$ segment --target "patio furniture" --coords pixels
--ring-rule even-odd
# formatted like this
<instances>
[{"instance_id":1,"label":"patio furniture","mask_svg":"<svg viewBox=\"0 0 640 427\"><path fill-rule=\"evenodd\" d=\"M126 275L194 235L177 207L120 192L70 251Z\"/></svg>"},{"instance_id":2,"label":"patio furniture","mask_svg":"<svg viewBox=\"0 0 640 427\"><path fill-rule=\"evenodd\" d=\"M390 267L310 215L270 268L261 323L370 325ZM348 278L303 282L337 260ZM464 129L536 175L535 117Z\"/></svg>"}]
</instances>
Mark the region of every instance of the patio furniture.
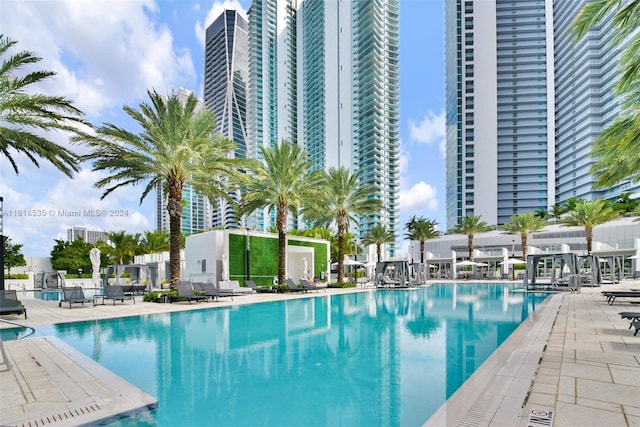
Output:
<instances>
[{"instance_id":1,"label":"patio furniture","mask_svg":"<svg viewBox=\"0 0 640 427\"><path fill-rule=\"evenodd\" d=\"M303 288L295 284L295 282L291 279L286 279L285 282L289 291L294 292L307 292Z\"/></svg>"},{"instance_id":2,"label":"patio furniture","mask_svg":"<svg viewBox=\"0 0 640 427\"><path fill-rule=\"evenodd\" d=\"M193 288L190 282L183 281L179 281L176 285L178 294L177 297L173 297L171 301L188 300L190 305L192 301L203 301L208 300L209 297L204 295L195 293Z\"/></svg>"},{"instance_id":3,"label":"patio furniture","mask_svg":"<svg viewBox=\"0 0 640 427\"><path fill-rule=\"evenodd\" d=\"M103 302L106 298L108 300L112 300L114 306L116 301L120 300L123 304L125 300L132 300L135 305L135 299L133 295L129 295L125 294L123 287L119 285L108 285L103 288L105 293L103 297ZM96 301L94 297L94 306L96 305Z\"/></svg>"},{"instance_id":4,"label":"patio furniture","mask_svg":"<svg viewBox=\"0 0 640 427\"><path fill-rule=\"evenodd\" d=\"M252 294L253 290L249 288L244 287L240 287L239 281L235 280L231 280L233 281L229 281L229 286L233 293L233 295L243 295Z\"/></svg>"},{"instance_id":5,"label":"patio furniture","mask_svg":"<svg viewBox=\"0 0 640 427\"><path fill-rule=\"evenodd\" d=\"M26 308L20 305L17 298L17 294L16 290L0 290L0 315L11 314L20 314L24 313L25 319L27 318L27 312Z\"/></svg>"},{"instance_id":6,"label":"patio furniture","mask_svg":"<svg viewBox=\"0 0 640 427\"><path fill-rule=\"evenodd\" d=\"M600 293L606 298L608 304L612 305L615 301L616 298L640 298L640 292L632 291L604 291ZM636 302L631 302L634 303Z\"/></svg>"},{"instance_id":7,"label":"patio furniture","mask_svg":"<svg viewBox=\"0 0 640 427\"><path fill-rule=\"evenodd\" d=\"M85 302L93 302L93 299L85 297L82 287L78 286L74 286L72 287L63 287L61 288L63 292L62 298L59 302L59 307L61 307L62 303L69 303L69 308L71 309L72 304L80 303L83 307Z\"/></svg>"},{"instance_id":8,"label":"patio furniture","mask_svg":"<svg viewBox=\"0 0 640 427\"><path fill-rule=\"evenodd\" d=\"M251 280L245 280L245 287L252 290L252 291L257 293L258 292L258 288L256 284Z\"/></svg>"},{"instance_id":9,"label":"patio furniture","mask_svg":"<svg viewBox=\"0 0 640 427\"><path fill-rule=\"evenodd\" d=\"M326 292L326 290L328 286L325 284L312 284L305 279L300 279L300 284L306 292L311 290L316 292L322 289Z\"/></svg>"},{"instance_id":10,"label":"patio furniture","mask_svg":"<svg viewBox=\"0 0 640 427\"><path fill-rule=\"evenodd\" d=\"M223 297L227 296L232 298L230 299L233 300L233 293L221 293L213 283L205 282L194 282L193 287L195 291L205 296L213 298L217 301L219 301L219 297Z\"/></svg>"},{"instance_id":11,"label":"patio furniture","mask_svg":"<svg viewBox=\"0 0 640 427\"><path fill-rule=\"evenodd\" d=\"M630 330L634 322L636 322L640 321L640 312L620 312L619 315L620 315L622 319L626 319L630 321L630 325L629 328Z\"/></svg>"},{"instance_id":12,"label":"patio furniture","mask_svg":"<svg viewBox=\"0 0 640 427\"><path fill-rule=\"evenodd\" d=\"M634 336L636 336L640 330L640 321L635 321L637 322L633 322L631 326L632 326L636 329L635 330Z\"/></svg>"}]
</instances>

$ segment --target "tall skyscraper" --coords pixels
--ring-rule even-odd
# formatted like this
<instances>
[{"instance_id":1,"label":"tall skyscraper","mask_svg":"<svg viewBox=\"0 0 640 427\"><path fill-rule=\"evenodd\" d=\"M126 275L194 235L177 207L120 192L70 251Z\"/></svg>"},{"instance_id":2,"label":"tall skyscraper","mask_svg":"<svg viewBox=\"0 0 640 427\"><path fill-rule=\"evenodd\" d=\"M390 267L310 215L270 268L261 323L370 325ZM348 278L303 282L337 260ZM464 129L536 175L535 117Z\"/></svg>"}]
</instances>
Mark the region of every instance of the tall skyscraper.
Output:
<instances>
[{"instance_id":1,"label":"tall skyscraper","mask_svg":"<svg viewBox=\"0 0 640 427\"><path fill-rule=\"evenodd\" d=\"M383 202L384 208L370 219L361 218L359 233L364 233L374 224L383 224L394 231L397 220L398 150L398 6L398 0L376 0L355 2L304 0L257 0L252 3L249 21L250 34L249 125L249 152L257 154L259 146L271 146L285 139L302 145L310 154L316 169L344 167L361 172L361 182L372 184L377 190L375 196ZM273 224L272 219L263 214L262 225L266 228Z\"/></svg>"},{"instance_id":2,"label":"tall skyscraper","mask_svg":"<svg viewBox=\"0 0 640 427\"><path fill-rule=\"evenodd\" d=\"M511 215L545 209L574 197L584 198L613 197L631 186L624 184L605 192L594 190L589 169L594 161L590 156L593 141L618 111L619 100L611 90L615 84L618 53L608 45L612 34L606 24L577 43L569 32L570 24L586 1L538 0L515 1L509 0L454 0L445 2L446 58L447 228L455 226L463 216L479 215L490 224L508 223Z\"/></svg>"},{"instance_id":3,"label":"tall skyscraper","mask_svg":"<svg viewBox=\"0 0 640 427\"><path fill-rule=\"evenodd\" d=\"M492 0L486 1L457 0L445 2L446 30L446 49L447 227L452 228L464 216L481 215L484 221L494 225L508 222L511 215L547 207L553 204L554 195L553 157L554 153L553 56L551 11L546 0L517 1Z\"/></svg>"},{"instance_id":4,"label":"tall skyscraper","mask_svg":"<svg viewBox=\"0 0 640 427\"><path fill-rule=\"evenodd\" d=\"M207 28L206 35L204 82L204 105L215 114L217 131L237 144L236 152L229 154L238 157L247 157L247 99L248 65L248 22L235 10L224 10L220 16ZM230 228L238 228L238 223L234 210L225 200L219 199L217 208L213 212L213 227ZM232 195L233 199L238 200L239 195Z\"/></svg>"},{"instance_id":5,"label":"tall skyscraper","mask_svg":"<svg viewBox=\"0 0 640 427\"><path fill-rule=\"evenodd\" d=\"M188 182L184 187L182 198L184 204L181 228L182 233L188 234L210 230L212 227L212 207L207 197L196 192ZM156 229L169 231L169 215L167 209L167 198L162 188L156 188ZM179 100L185 103L192 92L183 88L179 88L177 94ZM201 110L206 107L200 99L197 108Z\"/></svg>"},{"instance_id":6,"label":"tall skyscraper","mask_svg":"<svg viewBox=\"0 0 640 427\"><path fill-rule=\"evenodd\" d=\"M584 0L563 2L556 0L554 5L555 47L555 88L557 119L556 124L556 204L575 197L589 200L597 198L614 198L623 193L640 193L640 184L633 185L627 180L609 189L593 190L594 176L588 173L595 160L590 155L594 141L602 130L607 127L620 112L621 97L614 92L620 73L619 68L620 48L612 48L610 43L614 35L608 23L601 24L595 29L589 32L577 44L570 32L570 26L580 9L588 2Z\"/></svg>"}]
</instances>

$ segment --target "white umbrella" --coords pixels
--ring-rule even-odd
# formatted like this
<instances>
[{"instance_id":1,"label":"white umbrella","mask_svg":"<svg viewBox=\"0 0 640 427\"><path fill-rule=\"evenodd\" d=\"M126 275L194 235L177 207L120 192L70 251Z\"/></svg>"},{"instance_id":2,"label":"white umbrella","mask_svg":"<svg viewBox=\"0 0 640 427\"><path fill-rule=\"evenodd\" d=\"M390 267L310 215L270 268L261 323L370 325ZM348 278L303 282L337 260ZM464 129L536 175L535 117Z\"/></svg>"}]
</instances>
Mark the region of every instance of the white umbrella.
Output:
<instances>
[{"instance_id":1,"label":"white umbrella","mask_svg":"<svg viewBox=\"0 0 640 427\"><path fill-rule=\"evenodd\" d=\"M640 259L640 255L632 255L634 256L630 256L626 259Z\"/></svg>"},{"instance_id":2,"label":"white umbrella","mask_svg":"<svg viewBox=\"0 0 640 427\"><path fill-rule=\"evenodd\" d=\"M509 258L507 261L499 263L501 264L499 265L509 265L526 264L526 262L520 259L513 258Z\"/></svg>"},{"instance_id":3,"label":"white umbrella","mask_svg":"<svg viewBox=\"0 0 640 427\"><path fill-rule=\"evenodd\" d=\"M487 263L478 263L477 266L482 267L488 267L491 266Z\"/></svg>"},{"instance_id":4,"label":"white umbrella","mask_svg":"<svg viewBox=\"0 0 640 427\"><path fill-rule=\"evenodd\" d=\"M344 266L360 266L365 265L361 262L360 262L346 258L343 263ZM338 265L337 261L336 263L333 263L332 266L336 266Z\"/></svg>"},{"instance_id":5,"label":"white umbrella","mask_svg":"<svg viewBox=\"0 0 640 427\"><path fill-rule=\"evenodd\" d=\"M476 266L479 264L477 263L472 261L466 260L456 263L457 268L458 267L465 266Z\"/></svg>"}]
</instances>

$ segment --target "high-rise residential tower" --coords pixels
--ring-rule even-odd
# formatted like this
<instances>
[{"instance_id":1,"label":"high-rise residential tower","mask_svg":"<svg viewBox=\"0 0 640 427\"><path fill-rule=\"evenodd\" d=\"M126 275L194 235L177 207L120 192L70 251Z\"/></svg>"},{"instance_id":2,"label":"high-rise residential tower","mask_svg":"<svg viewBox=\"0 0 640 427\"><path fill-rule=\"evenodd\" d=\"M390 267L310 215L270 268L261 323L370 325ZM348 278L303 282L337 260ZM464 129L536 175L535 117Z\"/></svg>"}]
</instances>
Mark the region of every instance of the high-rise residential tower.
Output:
<instances>
[{"instance_id":1,"label":"high-rise residential tower","mask_svg":"<svg viewBox=\"0 0 640 427\"><path fill-rule=\"evenodd\" d=\"M588 172L596 160L590 155L594 141L602 130L610 125L615 117L621 112L621 98L615 91L615 86L621 73L619 66L620 53L625 44L617 48L612 48L611 41L615 34L608 22L603 23L593 30L588 32L580 41L576 41L570 30L570 25L587 0L563 1L555 0L554 5L555 50L556 141L556 204L571 198L581 198L589 200L597 198L613 199L623 193L640 194L640 184L633 185L627 180L611 188L597 190L592 187L596 178Z\"/></svg>"},{"instance_id":2,"label":"high-rise residential tower","mask_svg":"<svg viewBox=\"0 0 640 427\"><path fill-rule=\"evenodd\" d=\"M361 218L359 233L365 233L372 224L383 224L394 231L397 219L398 153L398 43L399 29L397 0L377 0L353 2L306 0L257 0L252 3L250 14L249 144L248 152L257 153L259 146L269 146L285 139L302 145L310 154L316 169L344 167L361 172L361 182L372 184L376 189L375 196L383 202L384 208L371 218ZM265 228L269 223L269 218L263 216Z\"/></svg>"},{"instance_id":3,"label":"high-rise residential tower","mask_svg":"<svg viewBox=\"0 0 640 427\"><path fill-rule=\"evenodd\" d=\"M247 89L249 65L248 48L248 24L245 18L236 10L224 10L221 14L206 30L205 62L204 77L204 105L216 115L216 130L229 139L234 141L237 146L236 152L229 154L238 157L247 157ZM213 226L224 228L238 228L238 223L234 210L225 200L219 199L217 208L213 212ZM239 195L231 195L237 200Z\"/></svg>"},{"instance_id":4,"label":"high-rise residential tower","mask_svg":"<svg viewBox=\"0 0 640 427\"><path fill-rule=\"evenodd\" d=\"M452 228L464 216L479 215L490 224L508 223L511 215L545 209L574 197L589 199L600 197L614 197L624 191L634 190L627 182L606 191L595 191L589 170L594 161L590 156L593 141L619 110L619 99L614 93L619 52L608 45L613 32L604 24L577 42L570 33L570 24L586 1L540 0L453 0L445 2L446 56L447 227Z\"/></svg>"},{"instance_id":5,"label":"high-rise residential tower","mask_svg":"<svg viewBox=\"0 0 640 427\"><path fill-rule=\"evenodd\" d=\"M554 203L554 133L552 11L545 0L510 1L500 0L475 1L469 0L445 1L446 31L446 103L447 229L455 226L463 216L479 215L489 224L507 223L511 215L548 207Z\"/></svg>"}]
</instances>

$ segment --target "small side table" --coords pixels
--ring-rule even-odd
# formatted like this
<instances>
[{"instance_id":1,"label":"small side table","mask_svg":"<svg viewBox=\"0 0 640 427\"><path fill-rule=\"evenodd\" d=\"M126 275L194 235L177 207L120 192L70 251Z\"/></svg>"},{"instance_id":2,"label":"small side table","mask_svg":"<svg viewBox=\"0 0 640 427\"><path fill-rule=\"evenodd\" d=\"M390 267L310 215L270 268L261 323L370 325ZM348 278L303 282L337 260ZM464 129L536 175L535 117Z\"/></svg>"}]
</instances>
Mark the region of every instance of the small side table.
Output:
<instances>
[{"instance_id":1,"label":"small side table","mask_svg":"<svg viewBox=\"0 0 640 427\"><path fill-rule=\"evenodd\" d=\"M94 307L97 305L105 305L105 300L104 302L105 295L101 294L97 294L93 296L93 305ZM99 301L101 302L98 302Z\"/></svg>"}]
</instances>

